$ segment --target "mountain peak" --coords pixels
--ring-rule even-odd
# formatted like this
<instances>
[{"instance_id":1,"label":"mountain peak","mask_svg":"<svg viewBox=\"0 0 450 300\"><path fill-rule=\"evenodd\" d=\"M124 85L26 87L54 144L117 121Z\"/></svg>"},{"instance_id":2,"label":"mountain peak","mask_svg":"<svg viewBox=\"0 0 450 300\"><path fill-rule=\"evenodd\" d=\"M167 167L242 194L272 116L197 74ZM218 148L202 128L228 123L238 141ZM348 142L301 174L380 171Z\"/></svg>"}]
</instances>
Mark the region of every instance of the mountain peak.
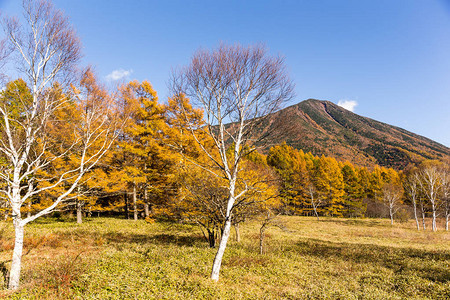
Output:
<instances>
[{"instance_id":1,"label":"mountain peak","mask_svg":"<svg viewBox=\"0 0 450 300\"><path fill-rule=\"evenodd\" d=\"M264 150L267 151L269 147L284 141L289 145L307 152L309 151L316 155L332 156L340 160L347 160L357 165L370 167L376 164L403 170L409 163L415 163L427 159L441 159L450 154L450 149L443 145L429 139L400 128L358 115L327 100L308 99L296 104L285 108L270 115L264 126L269 127L264 130L271 132Z\"/></svg>"}]
</instances>

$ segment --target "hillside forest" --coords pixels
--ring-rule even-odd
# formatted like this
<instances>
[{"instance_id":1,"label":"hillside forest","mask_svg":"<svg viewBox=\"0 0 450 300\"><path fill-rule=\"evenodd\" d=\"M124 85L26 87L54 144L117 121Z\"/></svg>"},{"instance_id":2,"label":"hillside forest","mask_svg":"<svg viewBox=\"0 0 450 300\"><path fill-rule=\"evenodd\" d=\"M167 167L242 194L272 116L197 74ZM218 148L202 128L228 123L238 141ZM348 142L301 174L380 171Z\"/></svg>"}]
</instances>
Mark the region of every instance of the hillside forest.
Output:
<instances>
[{"instance_id":1,"label":"hillside forest","mask_svg":"<svg viewBox=\"0 0 450 300\"><path fill-rule=\"evenodd\" d=\"M115 88L107 88L100 82L92 68L79 68L81 45L65 17L47 1L24 1L24 15L28 17L22 22L14 18L6 18L3 23L6 35L0 49L4 87L0 94L0 187L2 220L14 224L15 240L9 280L9 289L18 289L25 226L38 218L48 216L75 216L79 224L86 217L110 217L132 219L144 219L149 223L165 221L198 225L207 244L218 251L213 264L211 279L218 281L221 262L232 227L239 237L239 225L253 219L269 225L280 215L314 216L317 220L327 217L364 218L389 218L392 224L414 218L417 230L448 230L450 214L450 169L448 160L420 162L401 171L376 165L364 168L329 156L316 156L283 143L269 146L263 142L270 132L258 136L258 126L272 113L293 97L292 84L286 74L283 59L271 57L263 46L221 45L215 49L197 51L189 65L174 73L170 80L171 98L161 100L149 81L133 81L121 84ZM256 147L264 144L269 150L264 154Z\"/></svg>"}]
</instances>

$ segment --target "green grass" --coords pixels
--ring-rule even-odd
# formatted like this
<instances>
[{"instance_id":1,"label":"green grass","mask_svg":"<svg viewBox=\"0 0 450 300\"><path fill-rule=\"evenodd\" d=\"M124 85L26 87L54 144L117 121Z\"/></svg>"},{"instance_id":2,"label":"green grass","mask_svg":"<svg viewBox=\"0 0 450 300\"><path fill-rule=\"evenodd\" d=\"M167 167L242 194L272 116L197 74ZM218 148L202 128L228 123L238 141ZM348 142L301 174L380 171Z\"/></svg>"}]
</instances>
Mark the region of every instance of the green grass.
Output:
<instances>
[{"instance_id":1,"label":"green grass","mask_svg":"<svg viewBox=\"0 0 450 300\"><path fill-rule=\"evenodd\" d=\"M231 237L224 258L219 283L209 280L210 269L216 249L209 249L198 228L194 226L170 223L152 223L119 219L93 218L80 225L73 222L60 222L50 219L43 219L25 228L25 252L29 252L23 259L21 289L15 293L3 290L0 297L11 299L246 299L450 299L450 234L446 232L415 231L413 223L390 226L388 220L368 219L344 219L326 218L318 222L314 218L300 217L282 217L288 230L283 231L276 227L267 229L266 254L259 255L258 222L241 224L242 240L238 243ZM10 260L13 232L10 224L1 223L2 230L0 261Z\"/></svg>"}]
</instances>

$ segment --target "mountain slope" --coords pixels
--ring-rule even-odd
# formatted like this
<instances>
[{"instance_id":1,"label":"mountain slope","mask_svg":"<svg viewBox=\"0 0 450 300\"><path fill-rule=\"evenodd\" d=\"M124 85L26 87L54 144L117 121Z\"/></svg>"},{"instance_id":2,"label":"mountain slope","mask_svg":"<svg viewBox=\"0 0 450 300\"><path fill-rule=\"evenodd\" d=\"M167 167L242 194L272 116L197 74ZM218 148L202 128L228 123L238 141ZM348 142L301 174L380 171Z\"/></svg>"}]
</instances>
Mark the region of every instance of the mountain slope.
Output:
<instances>
[{"instance_id":1,"label":"mountain slope","mask_svg":"<svg viewBox=\"0 0 450 300\"><path fill-rule=\"evenodd\" d=\"M441 159L446 156L450 155L450 148L424 137L400 128L357 115L331 102L309 99L271 114L264 122L258 132L270 133L263 146L265 152L273 145L280 143L284 141L295 148L318 155L332 156L342 160L348 160L356 165L365 166L371 166L375 164L402 169L412 162L418 162L424 159Z\"/></svg>"}]
</instances>

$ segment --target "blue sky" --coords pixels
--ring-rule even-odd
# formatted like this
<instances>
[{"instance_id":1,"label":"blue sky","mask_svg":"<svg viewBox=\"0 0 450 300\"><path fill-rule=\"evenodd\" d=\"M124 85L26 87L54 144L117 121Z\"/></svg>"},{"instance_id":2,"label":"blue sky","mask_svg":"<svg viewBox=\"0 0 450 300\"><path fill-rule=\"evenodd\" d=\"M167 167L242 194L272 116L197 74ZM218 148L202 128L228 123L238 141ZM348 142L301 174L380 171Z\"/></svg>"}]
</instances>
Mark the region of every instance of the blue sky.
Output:
<instances>
[{"instance_id":1,"label":"blue sky","mask_svg":"<svg viewBox=\"0 0 450 300\"><path fill-rule=\"evenodd\" d=\"M370 0L340 1L331 0L297 1L169 1L119 1L55 0L54 4L68 15L83 43L83 65L93 65L99 76L111 84L115 83L113 79L125 75L120 80L150 80L162 100L170 96L166 84L172 68L188 64L191 56L199 48L214 48L221 42L247 44L264 43L273 55L283 55L296 87L296 98L287 105L311 98L357 104L353 108L355 113L400 127L450 146L450 0ZM15 15L20 12L20 0L0 0L0 8L3 14Z\"/></svg>"}]
</instances>

